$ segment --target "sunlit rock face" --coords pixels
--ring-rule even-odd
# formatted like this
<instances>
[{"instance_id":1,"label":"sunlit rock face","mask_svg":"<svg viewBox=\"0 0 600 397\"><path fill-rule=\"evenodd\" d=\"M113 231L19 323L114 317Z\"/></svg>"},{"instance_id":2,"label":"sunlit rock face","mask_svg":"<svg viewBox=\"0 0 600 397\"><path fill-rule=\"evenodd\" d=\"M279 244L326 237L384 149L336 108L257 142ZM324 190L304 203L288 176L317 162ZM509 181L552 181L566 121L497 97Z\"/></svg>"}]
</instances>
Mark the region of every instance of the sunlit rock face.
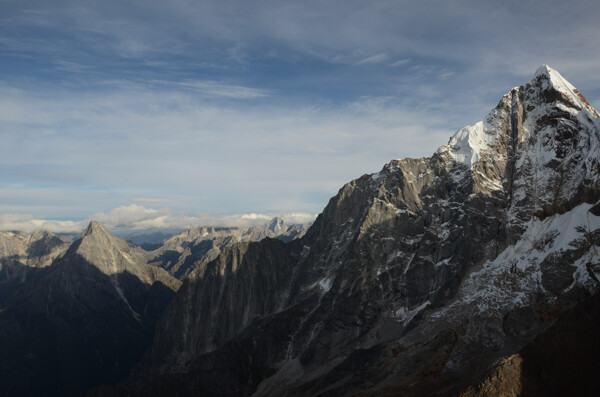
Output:
<instances>
[{"instance_id":1,"label":"sunlit rock face","mask_svg":"<svg viewBox=\"0 0 600 397\"><path fill-rule=\"evenodd\" d=\"M600 228L599 179L600 119L584 97L555 70L544 65L527 84L510 90L482 122L461 129L430 158L393 160L377 174L365 175L345 185L330 202L303 238L285 244L272 239L228 247L214 260L191 273L158 324L154 344L128 381L116 387L97 390L97 394L160 395L175 390L183 395L201 394L274 396L359 395L452 395L479 390L470 387L484 381L501 359L518 368L518 362L509 358L552 327L564 312L582 303L598 291Z\"/></svg>"}]
</instances>

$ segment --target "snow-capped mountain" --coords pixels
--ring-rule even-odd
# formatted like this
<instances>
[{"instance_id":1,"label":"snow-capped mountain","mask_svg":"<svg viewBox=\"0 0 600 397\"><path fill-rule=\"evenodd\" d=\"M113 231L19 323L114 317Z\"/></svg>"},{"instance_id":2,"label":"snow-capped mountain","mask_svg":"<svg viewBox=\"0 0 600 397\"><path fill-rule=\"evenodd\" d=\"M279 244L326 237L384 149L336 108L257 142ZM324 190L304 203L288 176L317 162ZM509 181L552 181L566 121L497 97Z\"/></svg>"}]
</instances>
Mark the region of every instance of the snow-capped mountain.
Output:
<instances>
[{"instance_id":1,"label":"snow-capped mountain","mask_svg":"<svg viewBox=\"0 0 600 397\"><path fill-rule=\"evenodd\" d=\"M304 236L287 244L273 240L229 246L213 261L191 273L158 324L153 346L127 382L96 392L102 395L122 393L129 395L201 394L274 396L357 395L476 395L493 383L488 376L518 362L515 358L544 335L553 335L566 314L581 307L598 291L600 230L600 116L571 84L547 65L537 70L532 80L506 94L484 120L459 131L430 158L393 160L377 174L365 175L343 186ZM535 391L538 386L533 380L528 387Z\"/></svg>"}]
</instances>

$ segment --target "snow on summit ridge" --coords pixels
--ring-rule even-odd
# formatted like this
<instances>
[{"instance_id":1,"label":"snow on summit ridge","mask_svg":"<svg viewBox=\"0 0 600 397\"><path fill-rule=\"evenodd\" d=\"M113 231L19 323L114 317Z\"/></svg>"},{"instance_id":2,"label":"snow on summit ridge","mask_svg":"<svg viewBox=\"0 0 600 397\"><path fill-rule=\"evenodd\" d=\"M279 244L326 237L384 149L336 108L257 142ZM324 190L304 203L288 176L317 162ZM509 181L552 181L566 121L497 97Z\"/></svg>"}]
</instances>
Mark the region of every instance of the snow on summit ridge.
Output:
<instances>
[{"instance_id":1,"label":"snow on summit ridge","mask_svg":"<svg viewBox=\"0 0 600 397\"><path fill-rule=\"evenodd\" d=\"M571 84L556 70L545 64L536 70L534 75L534 79L541 77L547 79L548 83L558 90L567 94L572 92L577 89Z\"/></svg>"},{"instance_id":2,"label":"snow on summit ridge","mask_svg":"<svg viewBox=\"0 0 600 397\"><path fill-rule=\"evenodd\" d=\"M545 64L536 70L533 79L523 86L516 87L504 96L496 108L491 111L484 120L469 126L464 127L455 133L450 139L448 144L439 148L437 153L446 153L458 163L461 163L470 168L475 164L479 162L484 152L491 150L498 138L499 126L506 123L507 115L502 105L510 102L510 106L523 106L523 123L528 116L530 124L535 124L535 120L547 113L547 109L542 105L557 103L554 105L566 110L574 116L586 118L586 122L600 125L600 114L590 105L582 94L556 70ZM537 96L533 98L527 95L526 103L517 103L523 100L519 96L530 94L533 90L537 91ZM524 129L528 132L528 128Z\"/></svg>"},{"instance_id":3,"label":"snow on summit ridge","mask_svg":"<svg viewBox=\"0 0 600 397\"><path fill-rule=\"evenodd\" d=\"M450 154L456 162L471 166L479 161L481 152L495 142L496 135L486 133L491 129L482 120L478 123L464 127L458 131L455 135L450 138L448 145L439 149L450 148Z\"/></svg>"},{"instance_id":4,"label":"snow on summit ridge","mask_svg":"<svg viewBox=\"0 0 600 397\"><path fill-rule=\"evenodd\" d=\"M600 114L593 108L582 94L556 70L547 65L543 65L537 69L532 82L537 79L541 80L541 87L543 91L553 88L571 100L571 103L585 111L594 117L600 118Z\"/></svg>"}]
</instances>

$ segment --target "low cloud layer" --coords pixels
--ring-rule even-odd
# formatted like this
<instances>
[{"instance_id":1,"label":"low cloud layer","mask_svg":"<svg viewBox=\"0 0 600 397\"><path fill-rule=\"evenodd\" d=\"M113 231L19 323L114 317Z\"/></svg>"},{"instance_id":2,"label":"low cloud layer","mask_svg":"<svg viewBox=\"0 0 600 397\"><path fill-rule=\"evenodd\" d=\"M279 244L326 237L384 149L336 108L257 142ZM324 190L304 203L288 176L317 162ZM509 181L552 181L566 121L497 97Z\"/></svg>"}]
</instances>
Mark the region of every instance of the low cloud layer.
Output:
<instances>
[{"instance_id":1,"label":"low cloud layer","mask_svg":"<svg viewBox=\"0 0 600 397\"><path fill-rule=\"evenodd\" d=\"M67 233L78 232L83 229L83 222L71 221L64 221L40 219L35 219L33 215L29 214L0 214L0 230L5 231L21 231L31 233L31 232L43 230L55 233Z\"/></svg>"},{"instance_id":2,"label":"low cloud layer","mask_svg":"<svg viewBox=\"0 0 600 397\"><path fill-rule=\"evenodd\" d=\"M168 208L154 209L135 204L116 208L104 213L97 213L79 221L68 221L45 219L36 219L32 214L0 214L0 231L16 230L30 233L36 231L44 230L56 233L77 233L82 231L90 221L94 220L102 223L109 229L116 232L152 231L164 230L169 231L182 230L193 227L204 226L239 227L255 226L265 224L272 220L275 215L258 214L254 213L217 217L206 214L199 214L192 216L176 213ZM314 221L316 214L300 213L278 214L287 224L305 224Z\"/></svg>"}]
</instances>

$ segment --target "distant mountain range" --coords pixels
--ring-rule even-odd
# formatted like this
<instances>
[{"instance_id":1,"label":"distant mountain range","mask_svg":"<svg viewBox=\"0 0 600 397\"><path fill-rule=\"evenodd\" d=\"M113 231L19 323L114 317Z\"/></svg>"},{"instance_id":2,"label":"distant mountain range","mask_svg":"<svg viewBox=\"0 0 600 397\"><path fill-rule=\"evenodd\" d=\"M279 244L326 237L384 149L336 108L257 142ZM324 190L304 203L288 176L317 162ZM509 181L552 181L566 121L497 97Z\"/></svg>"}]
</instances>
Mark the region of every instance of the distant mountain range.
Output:
<instances>
[{"instance_id":1,"label":"distant mountain range","mask_svg":"<svg viewBox=\"0 0 600 397\"><path fill-rule=\"evenodd\" d=\"M185 277L195 268L216 258L225 248L241 242L250 241L259 241L267 237L287 242L304 235L308 225L288 225L280 218L275 217L268 224L246 228L227 228L201 227L190 229L163 241L161 245L148 253L148 262L153 265L161 267L180 279Z\"/></svg>"},{"instance_id":2,"label":"distant mountain range","mask_svg":"<svg viewBox=\"0 0 600 397\"><path fill-rule=\"evenodd\" d=\"M264 226L240 229L223 229L205 228L191 229L169 239L155 250L148 252L130 242L115 236L98 222L91 222L80 237L69 243L51 233L0 232L0 386L0 395L38 396L42 395L71 396L83 395L90 387L113 383L127 376L133 365L139 362L152 340L155 324L181 283L165 270L182 277L218 254L220 250L242 240L249 241L269 236L288 240L303 233L302 226L286 226L280 218Z\"/></svg>"},{"instance_id":3,"label":"distant mountain range","mask_svg":"<svg viewBox=\"0 0 600 397\"><path fill-rule=\"evenodd\" d=\"M70 245L50 234L0 233L0 395L174 396L415 396L596 395L600 385L596 372L600 351L600 158L600 116L579 92L554 69L543 65L528 83L510 90L482 122L463 128L429 158L393 160L377 174L365 175L343 186L308 230L274 219L269 226L251 229L192 228L147 251L116 237L95 221Z\"/></svg>"}]
</instances>

